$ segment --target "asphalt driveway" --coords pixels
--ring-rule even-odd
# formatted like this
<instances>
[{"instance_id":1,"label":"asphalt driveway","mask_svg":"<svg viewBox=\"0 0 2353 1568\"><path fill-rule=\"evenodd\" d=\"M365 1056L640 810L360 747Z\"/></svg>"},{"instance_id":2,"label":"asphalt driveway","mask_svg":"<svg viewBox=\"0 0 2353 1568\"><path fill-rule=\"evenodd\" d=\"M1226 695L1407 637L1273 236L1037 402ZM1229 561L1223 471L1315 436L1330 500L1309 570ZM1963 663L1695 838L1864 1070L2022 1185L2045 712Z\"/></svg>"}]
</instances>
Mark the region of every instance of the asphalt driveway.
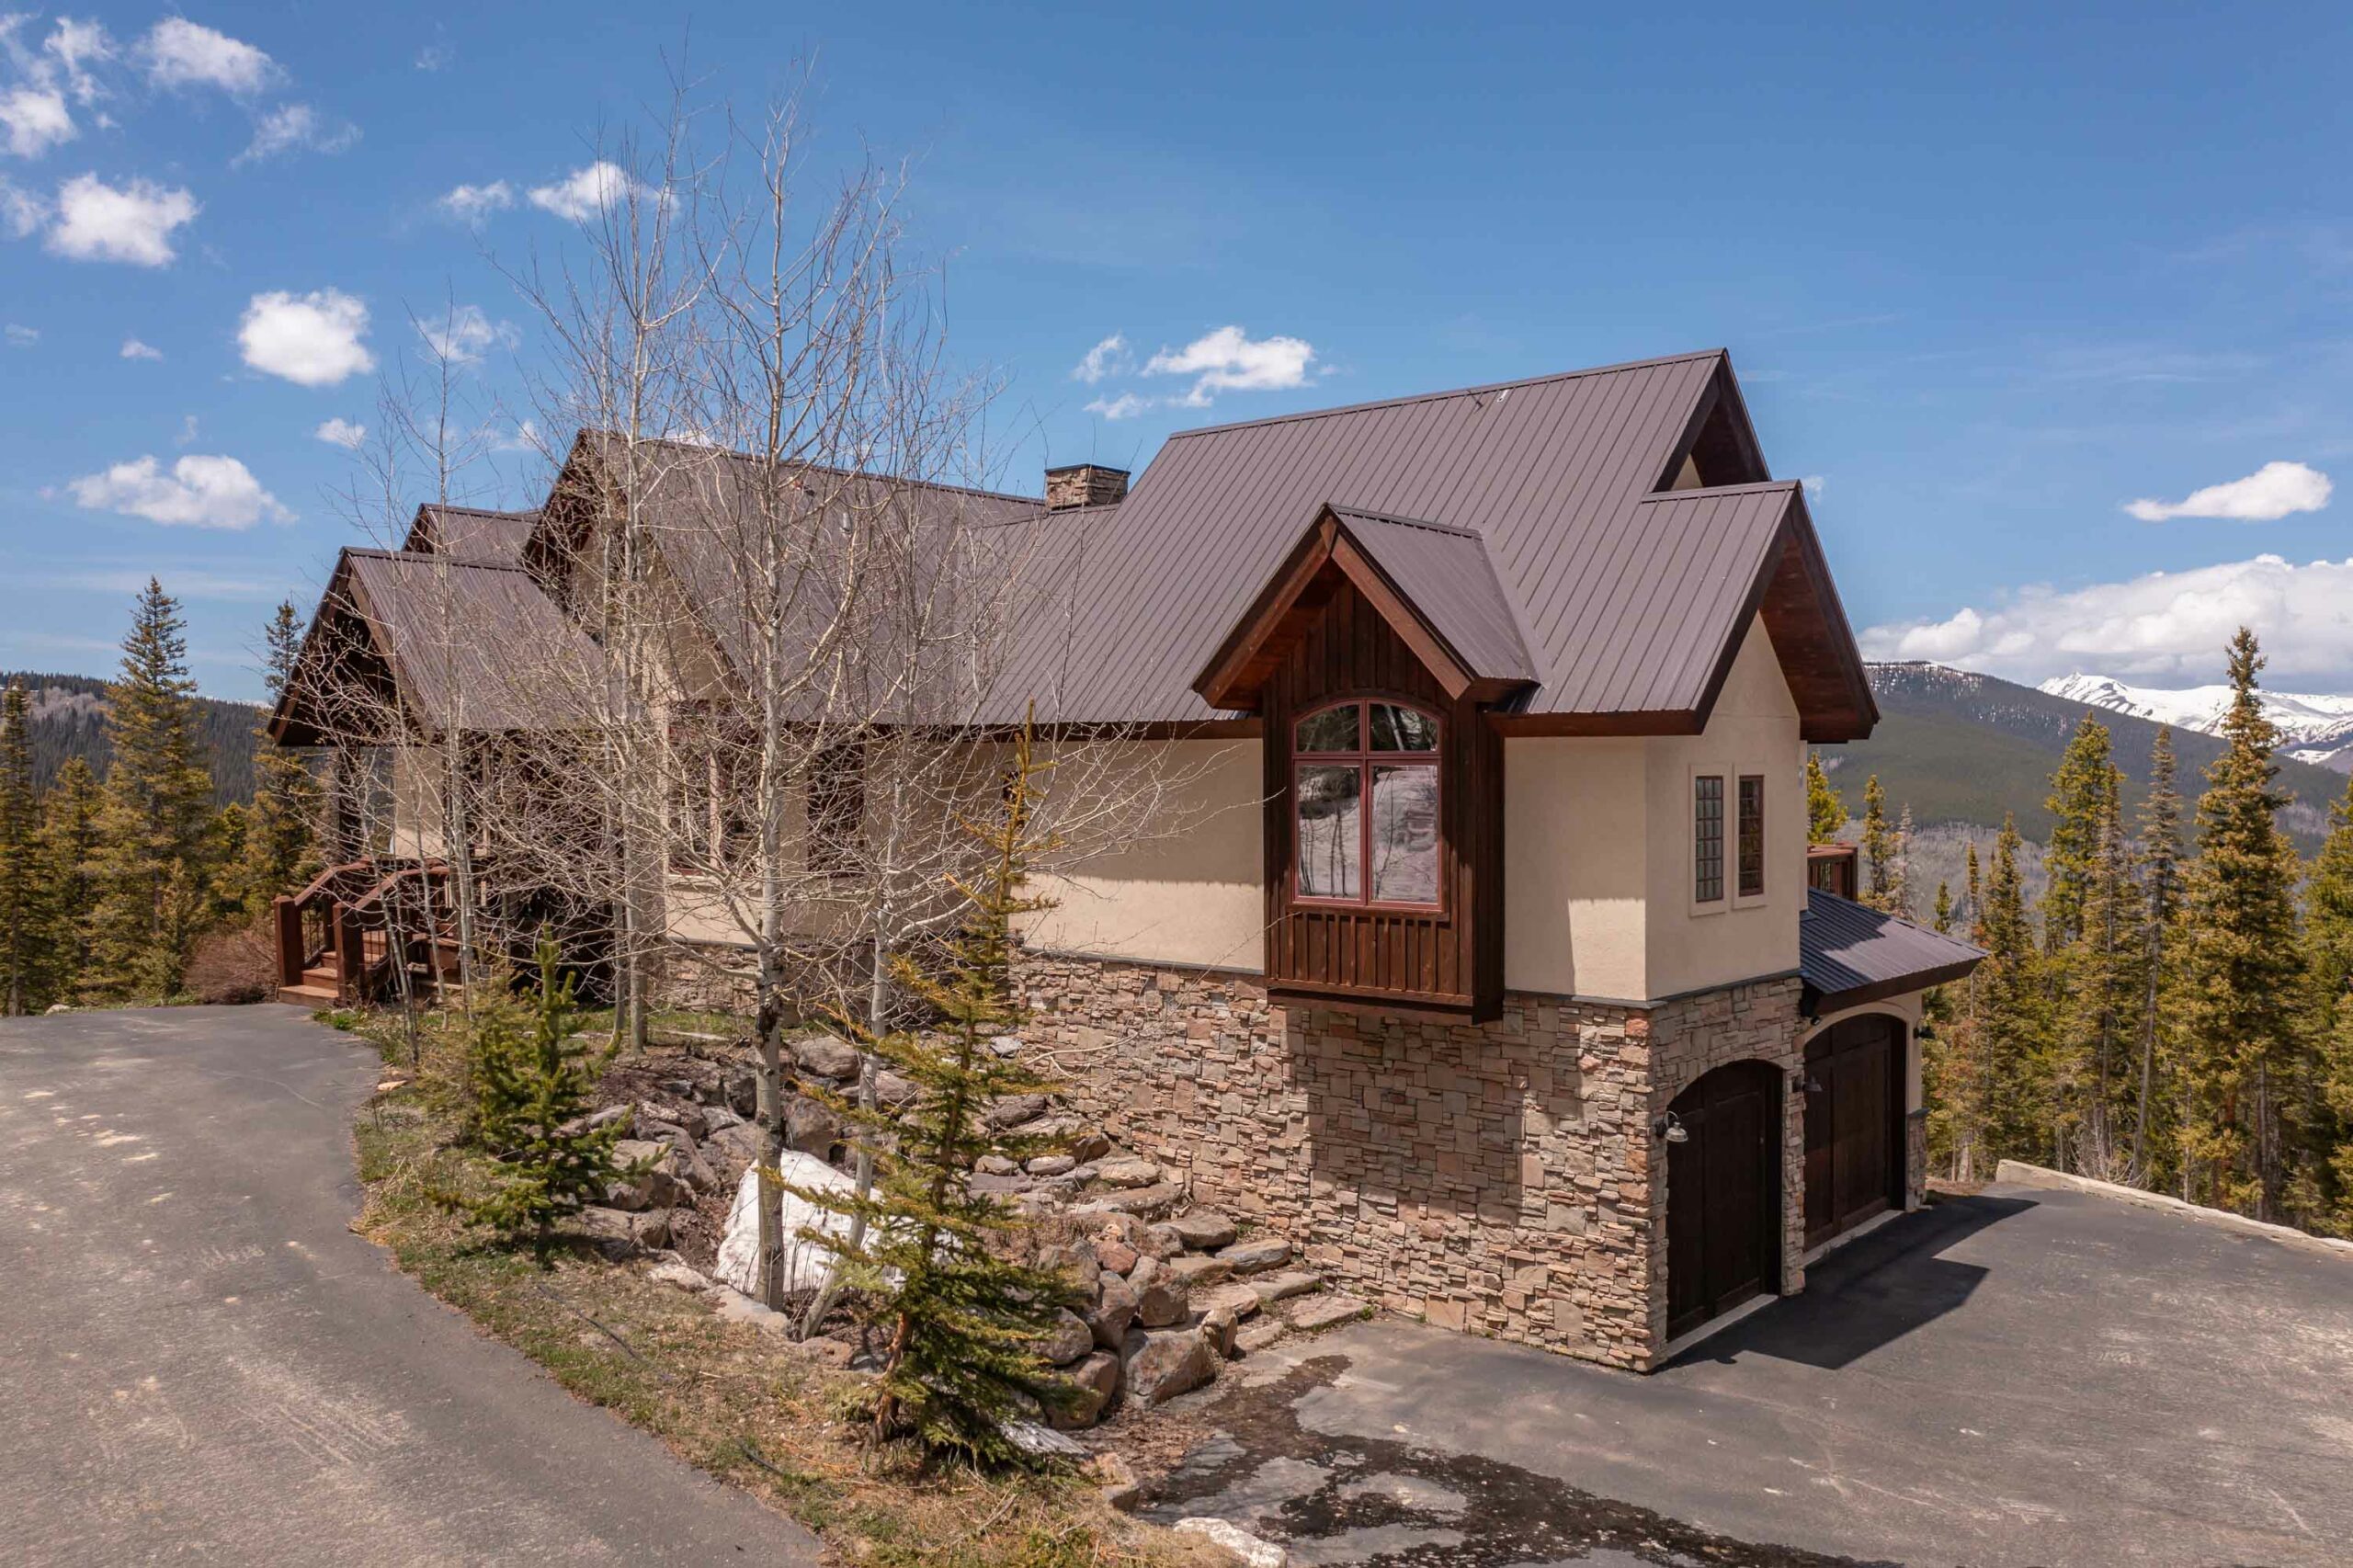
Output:
<instances>
[{"instance_id":1,"label":"asphalt driveway","mask_svg":"<svg viewBox=\"0 0 2353 1568\"><path fill-rule=\"evenodd\" d=\"M1771 1304L1647 1379L1404 1323L1372 1323L1245 1362L1194 1407L1203 1437L1153 1514L1220 1513L1290 1546L1293 1563L1443 1564L1454 1568L1597 1562L1795 1564L1845 1559L1923 1564L2346 1564L2353 1547L2353 1260L2074 1192L1998 1187L1887 1223L1815 1267L1807 1295Z\"/></svg>"},{"instance_id":2,"label":"asphalt driveway","mask_svg":"<svg viewBox=\"0 0 2353 1568\"><path fill-rule=\"evenodd\" d=\"M573 1397L393 1271L381 1252L346 1230L358 1204L347 1128L374 1078L372 1054L289 1008L269 1006L85 1014L0 1022L0 1227L7 1271L0 1289L0 1562L50 1564L174 1561L269 1564L816 1562L817 1544L802 1531L673 1459L657 1443Z\"/></svg>"}]
</instances>

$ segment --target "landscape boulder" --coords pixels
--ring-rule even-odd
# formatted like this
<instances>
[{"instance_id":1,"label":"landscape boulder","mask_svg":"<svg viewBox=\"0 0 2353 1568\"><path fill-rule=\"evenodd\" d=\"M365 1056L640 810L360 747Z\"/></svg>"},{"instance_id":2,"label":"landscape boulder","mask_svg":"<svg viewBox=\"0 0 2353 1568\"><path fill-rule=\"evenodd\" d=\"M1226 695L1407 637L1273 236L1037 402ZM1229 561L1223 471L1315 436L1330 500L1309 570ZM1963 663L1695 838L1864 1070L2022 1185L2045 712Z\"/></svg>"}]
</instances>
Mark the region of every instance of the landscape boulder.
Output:
<instances>
[{"instance_id":1,"label":"landscape boulder","mask_svg":"<svg viewBox=\"0 0 2353 1568\"><path fill-rule=\"evenodd\" d=\"M1182 1518L1173 1528L1176 1532L1196 1535L1211 1541L1240 1560L1245 1568L1287 1568L1289 1560L1286 1549L1257 1537L1227 1519L1206 1516Z\"/></svg>"},{"instance_id":2,"label":"landscape boulder","mask_svg":"<svg viewBox=\"0 0 2353 1568\"><path fill-rule=\"evenodd\" d=\"M829 1108L815 1100L801 1096L794 1096L787 1105L786 1143L788 1148L824 1160L829 1160L842 1135L841 1122Z\"/></svg>"},{"instance_id":3,"label":"landscape boulder","mask_svg":"<svg viewBox=\"0 0 2353 1568\"><path fill-rule=\"evenodd\" d=\"M1164 1328L1182 1322L1191 1313L1189 1283L1154 1259L1138 1260L1129 1282L1137 1301L1136 1321L1146 1328Z\"/></svg>"},{"instance_id":4,"label":"landscape boulder","mask_svg":"<svg viewBox=\"0 0 2353 1568\"><path fill-rule=\"evenodd\" d=\"M1099 1277L1094 1307L1081 1313L1098 1346L1115 1351L1122 1347L1137 1311L1137 1297L1125 1279L1117 1275L1106 1273Z\"/></svg>"},{"instance_id":5,"label":"landscape boulder","mask_svg":"<svg viewBox=\"0 0 2353 1568\"><path fill-rule=\"evenodd\" d=\"M1231 1218L1215 1210L1197 1210L1163 1221L1187 1247L1197 1250L1213 1250L1232 1244L1238 1236L1237 1223Z\"/></svg>"},{"instance_id":6,"label":"landscape boulder","mask_svg":"<svg viewBox=\"0 0 2353 1568\"><path fill-rule=\"evenodd\" d=\"M1226 1246L1214 1255L1219 1260L1227 1264L1235 1275L1250 1275L1276 1268L1290 1261L1293 1250L1289 1241L1279 1237L1258 1237Z\"/></svg>"},{"instance_id":7,"label":"landscape boulder","mask_svg":"<svg viewBox=\"0 0 2353 1568\"><path fill-rule=\"evenodd\" d=\"M799 1037L791 1042L791 1059L801 1069L821 1078L841 1081L856 1078L858 1071L858 1053L854 1045L830 1033L820 1031Z\"/></svg>"},{"instance_id":8,"label":"landscape boulder","mask_svg":"<svg viewBox=\"0 0 2353 1568\"><path fill-rule=\"evenodd\" d=\"M1038 1346L1039 1355L1050 1364L1058 1367L1070 1365L1095 1349L1094 1335L1085 1320L1066 1309L1058 1312L1052 1327Z\"/></svg>"},{"instance_id":9,"label":"landscape boulder","mask_svg":"<svg viewBox=\"0 0 2353 1568\"><path fill-rule=\"evenodd\" d=\"M1047 1402L1047 1414L1050 1424L1058 1429L1070 1430L1094 1426L1120 1389L1123 1368L1120 1358L1106 1350L1096 1350L1062 1369L1051 1381L1064 1393L1063 1398Z\"/></svg>"},{"instance_id":10,"label":"landscape boulder","mask_svg":"<svg viewBox=\"0 0 2353 1568\"><path fill-rule=\"evenodd\" d=\"M816 1289L829 1271L833 1254L803 1234L805 1231L837 1236L846 1233L850 1221L846 1215L820 1208L788 1189L779 1194L779 1221L783 1242L782 1270L786 1292ZM713 1269L714 1278L744 1293L756 1296L759 1293L757 1230L760 1186L757 1170L746 1169L739 1180ZM780 1157L779 1171L787 1186L830 1192L845 1192L854 1189L852 1178L813 1156L788 1149Z\"/></svg>"},{"instance_id":11,"label":"landscape boulder","mask_svg":"<svg viewBox=\"0 0 2353 1568\"><path fill-rule=\"evenodd\" d=\"M1185 1254L1167 1260L1165 1266L1173 1273L1185 1278L1192 1288L1204 1290L1222 1282L1232 1276L1233 1265L1223 1258L1201 1254Z\"/></svg>"},{"instance_id":12,"label":"landscape boulder","mask_svg":"<svg viewBox=\"0 0 2353 1568\"><path fill-rule=\"evenodd\" d=\"M1131 1331L1124 1348L1124 1385L1131 1397L1150 1407L1204 1385L1214 1378L1220 1358L1201 1334L1190 1328L1173 1328L1151 1332Z\"/></svg>"},{"instance_id":13,"label":"landscape boulder","mask_svg":"<svg viewBox=\"0 0 2353 1568\"><path fill-rule=\"evenodd\" d=\"M628 1212L610 1208L589 1206L580 1210L579 1218L584 1233L606 1256L618 1259L633 1256L641 1252L666 1247L669 1240L669 1215L667 1210Z\"/></svg>"},{"instance_id":14,"label":"landscape boulder","mask_svg":"<svg viewBox=\"0 0 2353 1568\"><path fill-rule=\"evenodd\" d=\"M1313 1332L1360 1318L1368 1310L1365 1302L1343 1293L1305 1298L1287 1310L1290 1325L1303 1332Z\"/></svg>"}]
</instances>

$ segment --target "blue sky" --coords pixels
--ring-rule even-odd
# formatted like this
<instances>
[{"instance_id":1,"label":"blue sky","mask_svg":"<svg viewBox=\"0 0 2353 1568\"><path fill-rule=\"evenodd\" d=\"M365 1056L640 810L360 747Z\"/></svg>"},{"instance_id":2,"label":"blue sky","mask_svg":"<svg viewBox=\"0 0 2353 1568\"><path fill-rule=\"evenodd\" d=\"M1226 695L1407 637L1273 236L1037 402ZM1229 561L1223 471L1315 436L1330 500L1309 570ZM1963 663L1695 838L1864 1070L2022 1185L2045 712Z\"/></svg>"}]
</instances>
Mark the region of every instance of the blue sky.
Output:
<instances>
[{"instance_id":1,"label":"blue sky","mask_svg":"<svg viewBox=\"0 0 2353 1568\"><path fill-rule=\"evenodd\" d=\"M251 696L257 623L280 594L309 604L337 545L356 541L353 455L316 435L325 422L373 423L379 381L415 357L411 316L472 307L468 398L503 433L527 413L542 336L503 271L577 243L560 210L605 132L644 125L683 50L701 103L754 105L815 57L811 112L827 154L913 157L912 241L943 269L953 354L1008 381L992 416L1008 488L1035 489L1042 463L1093 458L1141 468L1171 429L1726 345L1777 473L1816 479L1815 512L1851 618L1874 654L1938 657L2024 679L2088 668L2160 685L2213 678L2230 625L2254 620L2284 688L2353 689L2353 540L2327 476L2351 468L2353 229L2341 163L2353 113L2341 88L2353 14L2341 7L1678 7L1589 20L1572 6L1475 8L1459 24L1427 7L1182 6L1121 18L1111 8L574 5L434 8L225 5L176 13L119 4L23 15L7 28L0 85L0 666L107 672L134 585L152 571L187 600L198 676L210 692ZM481 501L529 504L544 474L521 452L477 473ZM446 200L458 187L505 187L506 203L460 222ZM1100 380L1073 373L1111 336Z\"/></svg>"}]
</instances>

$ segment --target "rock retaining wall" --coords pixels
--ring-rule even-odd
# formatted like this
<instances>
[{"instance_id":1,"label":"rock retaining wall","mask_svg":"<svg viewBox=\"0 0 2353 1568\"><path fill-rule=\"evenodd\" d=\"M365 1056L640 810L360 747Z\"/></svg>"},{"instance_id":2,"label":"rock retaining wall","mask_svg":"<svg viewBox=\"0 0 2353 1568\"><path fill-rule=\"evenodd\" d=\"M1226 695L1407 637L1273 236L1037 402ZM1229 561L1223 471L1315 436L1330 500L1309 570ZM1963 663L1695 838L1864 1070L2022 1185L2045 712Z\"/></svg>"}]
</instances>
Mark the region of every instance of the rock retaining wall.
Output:
<instances>
[{"instance_id":1,"label":"rock retaining wall","mask_svg":"<svg viewBox=\"0 0 2353 1568\"><path fill-rule=\"evenodd\" d=\"M1794 979L1740 986L1648 1010L1511 994L1497 1022L1476 1025L1273 1003L1256 976L1033 953L1020 970L1032 1017L1024 1043L1067 1080L1069 1099L1118 1140L1185 1176L1195 1198L1290 1240L1307 1263L1395 1312L1609 1363L1646 1369L1664 1342L1664 1180L1655 1181L1650 1122L1681 1087L1719 1062L1756 1055L1794 1070L1798 986ZM1792 1249L1802 1240L1799 1165L1785 1181ZM1802 1109L1790 1094L1789 1160L1802 1162Z\"/></svg>"}]
</instances>

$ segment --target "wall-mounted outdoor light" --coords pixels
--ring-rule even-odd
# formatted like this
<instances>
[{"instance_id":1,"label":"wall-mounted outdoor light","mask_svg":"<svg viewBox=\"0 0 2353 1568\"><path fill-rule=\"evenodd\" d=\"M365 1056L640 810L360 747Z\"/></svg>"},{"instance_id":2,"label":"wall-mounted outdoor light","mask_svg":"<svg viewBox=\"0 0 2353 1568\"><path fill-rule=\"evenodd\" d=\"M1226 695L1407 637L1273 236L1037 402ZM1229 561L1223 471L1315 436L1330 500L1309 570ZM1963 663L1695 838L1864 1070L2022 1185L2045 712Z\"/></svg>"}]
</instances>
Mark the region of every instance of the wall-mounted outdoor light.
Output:
<instances>
[{"instance_id":1,"label":"wall-mounted outdoor light","mask_svg":"<svg viewBox=\"0 0 2353 1568\"><path fill-rule=\"evenodd\" d=\"M1654 1119L1653 1129L1654 1137L1669 1144L1688 1143L1689 1135L1677 1113L1670 1110Z\"/></svg>"}]
</instances>

